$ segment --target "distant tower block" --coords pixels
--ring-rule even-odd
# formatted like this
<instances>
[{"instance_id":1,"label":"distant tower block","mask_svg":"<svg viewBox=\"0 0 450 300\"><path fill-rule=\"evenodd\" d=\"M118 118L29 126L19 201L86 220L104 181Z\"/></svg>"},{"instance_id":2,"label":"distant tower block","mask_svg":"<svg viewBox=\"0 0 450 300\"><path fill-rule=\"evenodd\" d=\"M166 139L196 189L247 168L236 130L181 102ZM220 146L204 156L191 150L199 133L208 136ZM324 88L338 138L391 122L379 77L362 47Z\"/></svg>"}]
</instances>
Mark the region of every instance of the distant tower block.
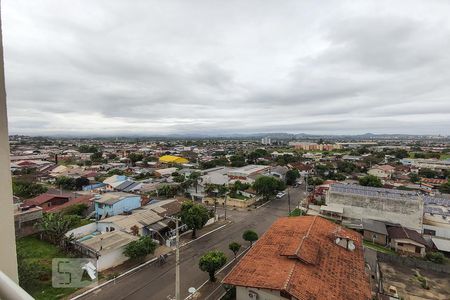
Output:
<instances>
[{"instance_id":1,"label":"distant tower block","mask_svg":"<svg viewBox=\"0 0 450 300\"><path fill-rule=\"evenodd\" d=\"M261 143L264 145L271 145L271 139L268 137L264 137L263 139L262 137Z\"/></svg>"}]
</instances>

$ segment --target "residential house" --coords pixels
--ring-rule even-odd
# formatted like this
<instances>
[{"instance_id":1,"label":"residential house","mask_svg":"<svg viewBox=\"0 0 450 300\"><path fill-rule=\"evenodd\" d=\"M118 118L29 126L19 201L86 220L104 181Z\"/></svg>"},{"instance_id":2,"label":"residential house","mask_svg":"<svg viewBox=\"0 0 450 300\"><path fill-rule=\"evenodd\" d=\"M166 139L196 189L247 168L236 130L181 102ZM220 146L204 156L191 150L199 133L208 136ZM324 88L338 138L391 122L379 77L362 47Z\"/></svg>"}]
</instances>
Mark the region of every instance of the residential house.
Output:
<instances>
[{"instance_id":1,"label":"residential house","mask_svg":"<svg viewBox=\"0 0 450 300\"><path fill-rule=\"evenodd\" d=\"M271 168L266 175L273 176L280 180L285 181L287 171L289 171L289 168L285 166L278 166Z\"/></svg>"},{"instance_id":2,"label":"residential house","mask_svg":"<svg viewBox=\"0 0 450 300\"><path fill-rule=\"evenodd\" d=\"M37 206L41 207L44 211L45 212L53 208L61 205L68 202L72 199L76 197L76 194L65 193L55 194L48 192L43 194L42 194L33 198L25 200L23 204L20 206L25 207L33 207Z\"/></svg>"},{"instance_id":3,"label":"residential house","mask_svg":"<svg viewBox=\"0 0 450 300\"><path fill-rule=\"evenodd\" d=\"M395 170L395 168L389 165L376 165L367 172L370 175L372 175L382 179L390 179Z\"/></svg>"},{"instance_id":4,"label":"residential house","mask_svg":"<svg viewBox=\"0 0 450 300\"><path fill-rule=\"evenodd\" d=\"M390 246L397 252L408 255L425 257L426 251L427 243L420 233L414 230L409 229L402 226L388 226L387 230L389 236Z\"/></svg>"},{"instance_id":5,"label":"residential house","mask_svg":"<svg viewBox=\"0 0 450 300\"><path fill-rule=\"evenodd\" d=\"M384 246L387 244L387 240L388 234L385 223L381 221L369 219L363 219L362 222L363 236L364 240L365 240Z\"/></svg>"},{"instance_id":6,"label":"residential house","mask_svg":"<svg viewBox=\"0 0 450 300\"><path fill-rule=\"evenodd\" d=\"M20 204L15 204L14 214L15 230L16 236L19 237L27 236L38 232L36 225L42 218L43 214L43 210L40 206L28 207L21 207Z\"/></svg>"},{"instance_id":7,"label":"residential house","mask_svg":"<svg viewBox=\"0 0 450 300\"><path fill-rule=\"evenodd\" d=\"M117 186L128 179L128 177L124 175L112 175L104 180L103 182L106 186L105 188L108 190L112 190Z\"/></svg>"},{"instance_id":8,"label":"residential house","mask_svg":"<svg viewBox=\"0 0 450 300\"><path fill-rule=\"evenodd\" d=\"M121 231L114 231L108 232L102 234L87 236L77 241L75 247L85 255L97 259L97 270L102 271L121 264L129 259L123 253L127 245L133 241L138 240L138 237Z\"/></svg>"},{"instance_id":9,"label":"residential house","mask_svg":"<svg viewBox=\"0 0 450 300\"><path fill-rule=\"evenodd\" d=\"M72 206L77 205L83 204L87 207L86 214L93 211L93 204L94 196L92 195L83 195L73 198L72 198L68 201L60 205L48 207L45 212L50 212L54 213L56 212L60 212Z\"/></svg>"},{"instance_id":10,"label":"residential house","mask_svg":"<svg viewBox=\"0 0 450 300\"><path fill-rule=\"evenodd\" d=\"M177 172L177 168L173 167L172 168L158 169L154 171L155 175L155 176L160 177L168 177L172 175L172 173Z\"/></svg>"},{"instance_id":11,"label":"residential house","mask_svg":"<svg viewBox=\"0 0 450 300\"><path fill-rule=\"evenodd\" d=\"M130 234L134 234L142 236L145 235L149 235L147 226L151 225L160 221L164 218L155 212L150 209L143 208L134 210L130 214L122 215L117 215L106 218L98 221L97 231L103 232L107 232L111 231L118 230L126 232Z\"/></svg>"},{"instance_id":12,"label":"residential house","mask_svg":"<svg viewBox=\"0 0 450 300\"><path fill-rule=\"evenodd\" d=\"M97 220L102 219L107 217L129 212L134 209L141 207L141 196L123 192L109 192L101 195L98 195L94 201L95 205L95 211Z\"/></svg>"},{"instance_id":13,"label":"residential house","mask_svg":"<svg viewBox=\"0 0 450 300\"><path fill-rule=\"evenodd\" d=\"M132 180L126 180L122 182L114 187L114 190L118 191L129 192L135 192L140 190L143 184L143 183L131 181Z\"/></svg>"},{"instance_id":14,"label":"residential house","mask_svg":"<svg viewBox=\"0 0 450 300\"><path fill-rule=\"evenodd\" d=\"M306 216L302 217L286 217L278 219L223 280L224 284L236 286L236 300L257 299L277 300L286 299L340 299L367 300L371 299L371 294L368 277L365 272L365 267L361 235L354 231L342 227L332 222L317 216Z\"/></svg>"},{"instance_id":15,"label":"residential house","mask_svg":"<svg viewBox=\"0 0 450 300\"><path fill-rule=\"evenodd\" d=\"M449 181L446 179L428 178L421 178L420 181L422 184L426 184L432 187L433 188L438 188L443 184L447 183Z\"/></svg>"},{"instance_id":16,"label":"residential house","mask_svg":"<svg viewBox=\"0 0 450 300\"><path fill-rule=\"evenodd\" d=\"M434 249L444 253L446 257L450 257L450 239L437 237L431 237L432 242L434 247L433 247Z\"/></svg>"}]
</instances>

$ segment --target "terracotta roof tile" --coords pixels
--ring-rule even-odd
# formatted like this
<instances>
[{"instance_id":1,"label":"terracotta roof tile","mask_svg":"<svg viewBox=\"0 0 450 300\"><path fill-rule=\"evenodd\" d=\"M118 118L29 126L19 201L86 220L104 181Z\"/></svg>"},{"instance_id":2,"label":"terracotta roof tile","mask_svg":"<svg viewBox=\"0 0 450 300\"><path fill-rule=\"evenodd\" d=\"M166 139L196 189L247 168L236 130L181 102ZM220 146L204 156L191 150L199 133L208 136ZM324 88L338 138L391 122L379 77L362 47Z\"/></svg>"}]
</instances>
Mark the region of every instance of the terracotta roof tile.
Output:
<instances>
[{"instance_id":1,"label":"terracotta roof tile","mask_svg":"<svg viewBox=\"0 0 450 300\"><path fill-rule=\"evenodd\" d=\"M257 288L277 290L286 292L298 299L348 299L363 300L370 299L371 295L367 276L366 278L361 235L351 230L342 228L338 225L320 217L305 216L279 218L225 278L223 282L227 284ZM336 237L345 237L351 239L357 248L351 251L335 243Z\"/></svg>"}]
</instances>

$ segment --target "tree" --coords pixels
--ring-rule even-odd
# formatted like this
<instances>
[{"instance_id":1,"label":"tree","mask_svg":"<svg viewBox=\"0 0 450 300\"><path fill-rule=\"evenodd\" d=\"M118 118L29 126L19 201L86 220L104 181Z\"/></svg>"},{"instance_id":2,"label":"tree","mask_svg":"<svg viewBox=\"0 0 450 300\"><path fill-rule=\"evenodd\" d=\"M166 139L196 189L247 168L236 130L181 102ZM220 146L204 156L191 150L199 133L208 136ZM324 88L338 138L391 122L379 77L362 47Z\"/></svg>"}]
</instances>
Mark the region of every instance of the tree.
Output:
<instances>
[{"instance_id":1,"label":"tree","mask_svg":"<svg viewBox=\"0 0 450 300\"><path fill-rule=\"evenodd\" d=\"M210 217L208 211L203 205L197 204L192 201L187 201L182 204L180 215L181 221L189 227L192 231L192 238L195 239L196 237L196 230L201 229L206 224Z\"/></svg>"},{"instance_id":2,"label":"tree","mask_svg":"<svg viewBox=\"0 0 450 300\"><path fill-rule=\"evenodd\" d=\"M217 193L218 197L225 197L229 190L229 188L224 184L222 185L218 185L217 189Z\"/></svg>"},{"instance_id":3,"label":"tree","mask_svg":"<svg viewBox=\"0 0 450 300\"><path fill-rule=\"evenodd\" d=\"M258 236L256 232L252 230L246 230L245 232L244 230L243 236L242 236L244 240L250 242L250 246L252 246L253 242L257 240L258 240Z\"/></svg>"},{"instance_id":4,"label":"tree","mask_svg":"<svg viewBox=\"0 0 450 300\"><path fill-rule=\"evenodd\" d=\"M217 270L218 270L226 264L227 258L223 252L217 250L213 250L206 253L200 258L199 264L199 268L203 271L208 273L209 275L209 279L212 283L216 281L215 274Z\"/></svg>"},{"instance_id":5,"label":"tree","mask_svg":"<svg viewBox=\"0 0 450 300\"><path fill-rule=\"evenodd\" d=\"M292 169L294 170L288 170L286 173L286 184L291 186L295 184L297 179L300 177L300 174L298 170L296 169Z\"/></svg>"},{"instance_id":6,"label":"tree","mask_svg":"<svg viewBox=\"0 0 450 300\"><path fill-rule=\"evenodd\" d=\"M75 183L75 179L71 177L63 176L59 176L61 177L57 177L55 181L55 185L63 189L68 190L75 190L76 188Z\"/></svg>"},{"instance_id":7,"label":"tree","mask_svg":"<svg viewBox=\"0 0 450 300\"><path fill-rule=\"evenodd\" d=\"M230 157L231 165L233 167L242 167L246 165L245 157L238 155L234 155Z\"/></svg>"},{"instance_id":8,"label":"tree","mask_svg":"<svg viewBox=\"0 0 450 300\"><path fill-rule=\"evenodd\" d=\"M143 236L138 239L140 240L133 241L126 246L124 251L123 254L131 259L139 259L143 258L147 255L149 254L153 254L157 247L157 244L148 236Z\"/></svg>"},{"instance_id":9,"label":"tree","mask_svg":"<svg viewBox=\"0 0 450 300\"><path fill-rule=\"evenodd\" d=\"M289 216L292 217L302 216L306 214L305 211L298 208L296 208L290 212Z\"/></svg>"},{"instance_id":10,"label":"tree","mask_svg":"<svg viewBox=\"0 0 450 300\"><path fill-rule=\"evenodd\" d=\"M14 180L12 185L13 189L13 194L18 197L27 199L28 198L32 198L44 193L47 192L47 188L44 186L40 184L33 183L24 181L16 181Z\"/></svg>"},{"instance_id":11,"label":"tree","mask_svg":"<svg viewBox=\"0 0 450 300\"><path fill-rule=\"evenodd\" d=\"M174 181L178 183L181 183L185 181L185 176L181 174L177 174L179 175L174 176Z\"/></svg>"},{"instance_id":12,"label":"tree","mask_svg":"<svg viewBox=\"0 0 450 300\"><path fill-rule=\"evenodd\" d=\"M258 158L260 158L264 157L268 155L268 152L264 149L256 149L256 150L248 154L247 157L248 161L252 163L255 163Z\"/></svg>"},{"instance_id":13,"label":"tree","mask_svg":"<svg viewBox=\"0 0 450 300\"><path fill-rule=\"evenodd\" d=\"M204 187L204 191L208 196L212 197L216 191L216 185L214 184L206 184L205 189Z\"/></svg>"},{"instance_id":14,"label":"tree","mask_svg":"<svg viewBox=\"0 0 450 300\"><path fill-rule=\"evenodd\" d=\"M313 177L309 176L308 178L307 176L307 181L308 185L310 185L314 186L323 184L324 180L321 178L317 177Z\"/></svg>"},{"instance_id":15,"label":"tree","mask_svg":"<svg viewBox=\"0 0 450 300\"><path fill-rule=\"evenodd\" d=\"M427 168L424 168L419 170L419 176L429 178L437 178L438 176L438 172Z\"/></svg>"},{"instance_id":16,"label":"tree","mask_svg":"<svg viewBox=\"0 0 450 300\"><path fill-rule=\"evenodd\" d=\"M189 179L192 183L195 188L195 192L198 193L198 182L199 184L201 174L198 172L194 172L189 175Z\"/></svg>"},{"instance_id":17,"label":"tree","mask_svg":"<svg viewBox=\"0 0 450 300\"><path fill-rule=\"evenodd\" d=\"M67 215L74 215L83 216L87 210L88 208L89 207L85 204L83 203L80 203L69 206L62 211L62 214Z\"/></svg>"},{"instance_id":18,"label":"tree","mask_svg":"<svg viewBox=\"0 0 450 300\"><path fill-rule=\"evenodd\" d=\"M394 154L397 159L403 159L409 157L409 152L404 149L399 149L395 151Z\"/></svg>"},{"instance_id":19,"label":"tree","mask_svg":"<svg viewBox=\"0 0 450 300\"><path fill-rule=\"evenodd\" d=\"M175 196L177 194L178 188L177 186L172 185L164 184L157 189L158 195L168 197L166 198L171 198Z\"/></svg>"},{"instance_id":20,"label":"tree","mask_svg":"<svg viewBox=\"0 0 450 300\"><path fill-rule=\"evenodd\" d=\"M257 177L253 185L253 187L255 190L257 194L262 196L267 200L271 197L269 196L275 195L278 191L282 190L286 187L285 186L283 182L271 176L261 176Z\"/></svg>"},{"instance_id":21,"label":"tree","mask_svg":"<svg viewBox=\"0 0 450 300\"><path fill-rule=\"evenodd\" d=\"M93 152L95 153L91 154L90 159L92 162L102 162L103 160L103 153L101 152Z\"/></svg>"},{"instance_id":22,"label":"tree","mask_svg":"<svg viewBox=\"0 0 450 300\"><path fill-rule=\"evenodd\" d=\"M409 176L410 180L412 183L416 183L420 181L420 176L418 174L414 173L410 173Z\"/></svg>"},{"instance_id":23,"label":"tree","mask_svg":"<svg viewBox=\"0 0 450 300\"><path fill-rule=\"evenodd\" d=\"M94 153L98 152L98 148L96 146L92 145L81 145L78 149L79 152L84 153Z\"/></svg>"},{"instance_id":24,"label":"tree","mask_svg":"<svg viewBox=\"0 0 450 300\"><path fill-rule=\"evenodd\" d=\"M144 160L142 159L144 158L142 154L134 153L132 153L128 155L128 158L131 162L134 167L136 163L136 162Z\"/></svg>"},{"instance_id":25,"label":"tree","mask_svg":"<svg viewBox=\"0 0 450 300\"><path fill-rule=\"evenodd\" d=\"M242 183L241 181L237 180L234 184L235 187L237 191L243 191L248 189L252 186L248 183Z\"/></svg>"},{"instance_id":26,"label":"tree","mask_svg":"<svg viewBox=\"0 0 450 300\"><path fill-rule=\"evenodd\" d=\"M378 187L382 187L383 185L380 179L380 178L377 177L372 175L368 175L359 179L359 184L363 186Z\"/></svg>"},{"instance_id":27,"label":"tree","mask_svg":"<svg viewBox=\"0 0 450 300\"><path fill-rule=\"evenodd\" d=\"M439 252L431 252L426 254L425 259L426 259L435 263L439 264L443 264L445 260L445 257L443 253Z\"/></svg>"},{"instance_id":28,"label":"tree","mask_svg":"<svg viewBox=\"0 0 450 300\"><path fill-rule=\"evenodd\" d=\"M233 253L236 259L236 256L239 251L241 247L241 244L240 244L236 242L233 242L229 244L229 248Z\"/></svg>"},{"instance_id":29,"label":"tree","mask_svg":"<svg viewBox=\"0 0 450 300\"><path fill-rule=\"evenodd\" d=\"M83 177L78 177L80 178L76 178L74 182L74 186L76 190L82 190L83 187L89 185L90 183L90 182L87 178Z\"/></svg>"},{"instance_id":30,"label":"tree","mask_svg":"<svg viewBox=\"0 0 450 300\"><path fill-rule=\"evenodd\" d=\"M439 191L442 193L450 194L450 179L448 182L443 184L439 187Z\"/></svg>"},{"instance_id":31,"label":"tree","mask_svg":"<svg viewBox=\"0 0 450 300\"><path fill-rule=\"evenodd\" d=\"M77 226L80 220L79 216L65 215L58 213L45 213L42 218L37 224L37 228L41 231L41 237L46 240L56 245L61 246L66 240L65 234L71 229L76 226Z\"/></svg>"},{"instance_id":32,"label":"tree","mask_svg":"<svg viewBox=\"0 0 450 300\"><path fill-rule=\"evenodd\" d=\"M350 162L346 161L339 161L337 164L337 170L340 172L347 174L352 174L356 169L357 171L357 166L354 164Z\"/></svg>"}]
</instances>

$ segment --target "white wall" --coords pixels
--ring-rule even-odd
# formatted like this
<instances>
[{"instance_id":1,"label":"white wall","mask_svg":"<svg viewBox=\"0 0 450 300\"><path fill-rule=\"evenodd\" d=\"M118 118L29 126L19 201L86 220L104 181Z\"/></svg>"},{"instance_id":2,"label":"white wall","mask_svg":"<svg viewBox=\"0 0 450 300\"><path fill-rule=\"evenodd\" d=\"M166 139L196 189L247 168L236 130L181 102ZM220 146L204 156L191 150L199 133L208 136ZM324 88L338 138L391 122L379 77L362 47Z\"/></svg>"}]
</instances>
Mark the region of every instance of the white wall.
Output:
<instances>
[{"instance_id":1,"label":"white wall","mask_svg":"<svg viewBox=\"0 0 450 300\"><path fill-rule=\"evenodd\" d=\"M121 264L127 260L128 260L128 256L127 258L123 253L125 247L122 247L106 254L102 254L98 259L97 263L97 267L98 271L102 271Z\"/></svg>"},{"instance_id":2,"label":"white wall","mask_svg":"<svg viewBox=\"0 0 450 300\"><path fill-rule=\"evenodd\" d=\"M250 298L249 293L251 291L256 292L258 296L256 299L259 300L285 300L287 299L280 296L280 292L276 290L272 291L266 289L262 289L250 288L236 286L236 299L239 300L255 300L255 298Z\"/></svg>"},{"instance_id":3,"label":"white wall","mask_svg":"<svg viewBox=\"0 0 450 300\"><path fill-rule=\"evenodd\" d=\"M74 229L67 232L65 236L69 236L73 233L75 239L80 238L86 235L95 231L96 231L97 226L95 222L94 222Z\"/></svg>"},{"instance_id":4,"label":"white wall","mask_svg":"<svg viewBox=\"0 0 450 300\"><path fill-rule=\"evenodd\" d=\"M424 224L423 227L425 229L433 230L436 232L435 236L437 237L441 237L445 238L450 239L450 227L439 227L437 226Z\"/></svg>"},{"instance_id":5,"label":"white wall","mask_svg":"<svg viewBox=\"0 0 450 300\"><path fill-rule=\"evenodd\" d=\"M1 239L0 248L0 270L17 283L18 281L17 260L16 255L15 232L14 223L12 186L10 168L10 153L8 131L8 126L6 104L6 96L4 72L3 49L1 26L1 15L0 17L0 235Z\"/></svg>"}]
</instances>

